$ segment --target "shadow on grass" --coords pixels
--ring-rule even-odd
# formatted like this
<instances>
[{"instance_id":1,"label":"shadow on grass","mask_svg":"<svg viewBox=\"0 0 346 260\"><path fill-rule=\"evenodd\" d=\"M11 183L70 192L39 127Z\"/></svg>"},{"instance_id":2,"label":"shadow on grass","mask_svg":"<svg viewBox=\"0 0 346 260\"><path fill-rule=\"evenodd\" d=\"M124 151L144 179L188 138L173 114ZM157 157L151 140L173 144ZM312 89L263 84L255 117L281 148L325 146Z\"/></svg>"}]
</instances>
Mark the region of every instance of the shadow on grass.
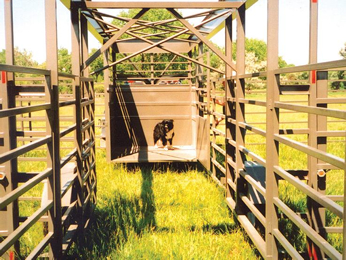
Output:
<instances>
[{"instance_id":1,"label":"shadow on grass","mask_svg":"<svg viewBox=\"0 0 346 260\"><path fill-rule=\"evenodd\" d=\"M156 228L155 211L155 199L153 191L153 176L151 168L144 166L140 168L142 180L141 191L140 196L122 194L118 191L114 191L111 197L103 198L100 199L94 213L92 225L86 230L83 235L78 235L76 246L70 250L68 259L81 259L105 258L112 252L126 243L129 239L131 235L140 236L145 232Z\"/></svg>"}]
</instances>

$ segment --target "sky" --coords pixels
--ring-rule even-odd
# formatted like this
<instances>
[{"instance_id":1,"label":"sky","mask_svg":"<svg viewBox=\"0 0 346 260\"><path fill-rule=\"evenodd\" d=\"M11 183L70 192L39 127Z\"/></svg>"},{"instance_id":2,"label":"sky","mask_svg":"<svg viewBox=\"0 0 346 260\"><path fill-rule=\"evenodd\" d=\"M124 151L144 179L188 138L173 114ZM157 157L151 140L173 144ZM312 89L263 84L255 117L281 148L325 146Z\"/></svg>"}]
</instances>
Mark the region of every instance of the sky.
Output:
<instances>
[{"instance_id":1,"label":"sky","mask_svg":"<svg viewBox=\"0 0 346 260\"><path fill-rule=\"evenodd\" d=\"M279 0L279 54L287 63L298 65L308 64L309 28L309 4L310 0ZM14 44L21 50L26 50L32 53L34 59L40 63L45 62L45 40L44 17L44 0L13 0L14 16ZM318 54L318 62L337 60L341 59L339 52L346 42L346 18L345 14L346 10L346 0L318 0L319 9ZM266 41L266 30L267 0L257 0L259 1L246 11L246 37L250 38L254 38ZM68 10L58 1L57 9L58 19L58 44L59 48L63 47L69 49L71 44L69 14ZM4 18L4 0L0 0L0 50L5 49ZM222 30L211 40L221 46L224 46L224 31ZM99 48L100 44L91 36L89 39L89 48ZM184 16L188 11L182 9Z\"/></svg>"}]
</instances>

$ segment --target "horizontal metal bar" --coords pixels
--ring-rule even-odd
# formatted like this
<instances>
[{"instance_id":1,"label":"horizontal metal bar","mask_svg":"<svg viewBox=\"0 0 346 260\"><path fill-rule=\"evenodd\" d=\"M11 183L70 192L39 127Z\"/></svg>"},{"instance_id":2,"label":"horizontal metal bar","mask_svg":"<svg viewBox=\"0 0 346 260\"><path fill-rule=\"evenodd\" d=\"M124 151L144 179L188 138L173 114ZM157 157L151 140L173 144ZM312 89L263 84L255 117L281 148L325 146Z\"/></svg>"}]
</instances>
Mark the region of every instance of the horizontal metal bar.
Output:
<instances>
[{"instance_id":1,"label":"horizontal metal bar","mask_svg":"<svg viewBox=\"0 0 346 260\"><path fill-rule=\"evenodd\" d=\"M307 134L309 133L309 129L280 129L279 132L279 134L286 135L302 134Z\"/></svg>"},{"instance_id":2,"label":"horizontal metal bar","mask_svg":"<svg viewBox=\"0 0 346 260\"><path fill-rule=\"evenodd\" d=\"M294 73L297 72L302 72L316 70L329 70L335 68L341 68L346 67L346 61L345 59L343 60L332 61L328 62L318 63L306 65L292 67L288 67L275 70L274 71L275 74Z\"/></svg>"},{"instance_id":3,"label":"horizontal metal bar","mask_svg":"<svg viewBox=\"0 0 346 260\"><path fill-rule=\"evenodd\" d=\"M8 65L0 64L0 71L13 72L23 73L32 74L37 74L49 76L50 75L50 71L48 70L33 68L24 67L20 66L12 65Z\"/></svg>"},{"instance_id":4,"label":"horizontal metal bar","mask_svg":"<svg viewBox=\"0 0 346 260\"><path fill-rule=\"evenodd\" d=\"M340 227L324 227L323 229L328 233L343 233L343 228L342 226Z\"/></svg>"},{"instance_id":5,"label":"horizontal metal bar","mask_svg":"<svg viewBox=\"0 0 346 260\"><path fill-rule=\"evenodd\" d=\"M341 218L343 217L343 207L339 205L330 199L325 195L319 192L311 187L305 183L296 178L280 167L278 166L274 166L274 171L281 177L287 181L312 199L332 212Z\"/></svg>"},{"instance_id":6,"label":"horizontal metal bar","mask_svg":"<svg viewBox=\"0 0 346 260\"><path fill-rule=\"evenodd\" d=\"M294 212L282 201L277 197L273 198L274 203L279 209L283 211L284 214L308 236L312 241L330 257L333 259L342 259L342 255L332 246L322 237L310 226L303 220Z\"/></svg>"},{"instance_id":7,"label":"horizontal metal bar","mask_svg":"<svg viewBox=\"0 0 346 260\"><path fill-rule=\"evenodd\" d=\"M150 2L152 1L143 2L129 1L125 2L123 1L101 2L96 2L89 1L85 2L86 8L93 9L117 9L148 8L153 9L158 8L162 9L165 8L192 9L227 9L238 8L245 3L242 1L231 2L227 1L223 2L202 2L204 1L198 2L189 2L191 1L183 2L160 2L156 1Z\"/></svg>"},{"instance_id":8,"label":"horizontal metal bar","mask_svg":"<svg viewBox=\"0 0 346 260\"><path fill-rule=\"evenodd\" d=\"M273 234L275 237L279 242L286 250L292 258L293 259L304 259L296 250L290 243L282 234L278 229L273 229Z\"/></svg>"},{"instance_id":9,"label":"horizontal metal bar","mask_svg":"<svg viewBox=\"0 0 346 260\"><path fill-rule=\"evenodd\" d=\"M229 208L233 211L235 210L235 206L236 204L233 198L231 197L227 197L226 200L226 202Z\"/></svg>"},{"instance_id":10,"label":"horizontal metal bar","mask_svg":"<svg viewBox=\"0 0 346 260\"><path fill-rule=\"evenodd\" d=\"M61 168L64 166L74 158L77 154L77 148L76 148L67 155L63 158L62 158L60 162L61 166Z\"/></svg>"},{"instance_id":11,"label":"horizontal metal bar","mask_svg":"<svg viewBox=\"0 0 346 260\"><path fill-rule=\"evenodd\" d=\"M211 160L214 165L224 174L226 174L226 169L218 162L214 159L212 158Z\"/></svg>"},{"instance_id":12,"label":"horizontal metal bar","mask_svg":"<svg viewBox=\"0 0 346 260\"><path fill-rule=\"evenodd\" d=\"M239 101L241 103L255 105L266 107L267 102L266 101L252 100L240 98Z\"/></svg>"},{"instance_id":13,"label":"horizontal metal bar","mask_svg":"<svg viewBox=\"0 0 346 260\"><path fill-rule=\"evenodd\" d=\"M346 103L346 98L317 98L317 103L320 104L325 104L323 103L330 104L342 104Z\"/></svg>"},{"instance_id":14,"label":"horizontal metal bar","mask_svg":"<svg viewBox=\"0 0 346 260\"><path fill-rule=\"evenodd\" d=\"M225 137L225 133L215 128L211 128L211 129L213 132L218 134L224 137Z\"/></svg>"},{"instance_id":15,"label":"horizontal metal bar","mask_svg":"<svg viewBox=\"0 0 346 260\"><path fill-rule=\"evenodd\" d=\"M3 255L20 237L32 226L39 220L41 216L45 214L53 205L53 201L47 201L47 204L44 205L39 209L24 222L14 231L5 239L0 243L0 255Z\"/></svg>"},{"instance_id":16,"label":"horizontal metal bar","mask_svg":"<svg viewBox=\"0 0 346 260\"><path fill-rule=\"evenodd\" d=\"M245 171L240 169L239 174L244 177L244 179L248 182L260 193L265 197L266 197L266 189L256 180L249 174Z\"/></svg>"},{"instance_id":17,"label":"horizontal metal bar","mask_svg":"<svg viewBox=\"0 0 346 260\"><path fill-rule=\"evenodd\" d=\"M35 137L42 137L47 135L47 132L45 131L17 131L17 136Z\"/></svg>"},{"instance_id":18,"label":"horizontal metal bar","mask_svg":"<svg viewBox=\"0 0 346 260\"><path fill-rule=\"evenodd\" d=\"M64 185L61 190L61 198L65 197L64 196L70 188L71 188L77 177L76 173L71 180L70 180L66 183Z\"/></svg>"},{"instance_id":19,"label":"horizontal metal bar","mask_svg":"<svg viewBox=\"0 0 346 260\"><path fill-rule=\"evenodd\" d=\"M51 104L46 103L46 104L37 105L24 107L13 108L0 110L0 118L8 117L10 116L14 116L26 113L34 112L39 111L51 109Z\"/></svg>"},{"instance_id":20,"label":"horizontal metal bar","mask_svg":"<svg viewBox=\"0 0 346 260\"><path fill-rule=\"evenodd\" d=\"M235 193L237 190L236 185L233 181L232 179L228 178L227 179L227 183L233 190Z\"/></svg>"},{"instance_id":21,"label":"horizontal metal bar","mask_svg":"<svg viewBox=\"0 0 346 260\"><path fill-rule=\"evenodd\" d=\"M79 76L71 74L60 72L58 74L59 80L62 80L62 78L75 79Z\"/></svg>"},{"instance_id":22,"label":"horizontal metal bar","mask_svg":"<svg viewBox=\"0 0 346 260\"><path fill-rule=\"evenodd\" d=\"M76 131L76 124L73 125L66 129L60 132L60 138L61 138L74 131L75 129Z\"/></svg>"},{"instance_id":23,"label":"horizontal metal bar","mask_svg":"<svg viewBox=\"0 0 346 260\"><path fill-rule=\"evenodd\" d=\"M38 174L14 190L6 194L4 197L0 198L0 210L4 208L22 195L33 187L52 174L52 170L53 169L49 168L44 171Z\"/></svg>"},{"instance_id":24,"label":"horizontal metal bar","mask_svg":"<svg viewBox=\"0 0 346 260\"><path fill-rule=\"evenodd\" d=\"M262 224L265 228L266 226L266 219L263 215L249 199L248 197L241 193L239 195L242 200L249 209Z\"/></svg>"},{"instance_id":25,"label":"horizontal metal bar","mask_svg":"<svg viewBox=\"0 0 346 260\"><path fill-rule=\"evenodd\" d=\"M215 181L218 186L219 184L219 187L223 188L221 189L226 189L224 185L225 184L222 184L220 180L215 176L211 174L210 176L213 180L214 181Z\"/></svg>"},{"instance_id":26,"label":"horizontal metal bar","mask_svg":"<svg viewBox=\"0 0 346 260\"><path fill-rule=\"evenodd\" d=\"M54 234L53 232L49 232L41 241L30 254L26 259L37 259L41 253L47 246L50 242Z\"/></svg>"},{"instance_id":27,"label":"horizontal metal bar","mask_svg":"<svg viewBox=\"0 0 346 260\"><path fill-rule=\"evenodd\" d=\"M332 117L346 120L346 113L345 111L332 109L316 107L300 105L286 104L288 103L278 102L274 102L275 107L283 109L293 110L297 112L301 112L306 113L318 115Z\"/></svg>"},{"instance_id":28,"label":"horizontal metal bar","mask_svg":"<svg viewBox=\"0 0 346 260\"><path fill-rule=\"evenodd\" d=\"M317 149L301 143L297 141L275 134L274 137L275 140L280 142L291 147L309 155L310 155L323 161L331 164L341 169L345 169L346 165L344 160L331 154L322 151Z\"/></svg>"},{"instance_id":29,"label":"horizontal metal bar","mask_svg":"<svg viewBox=\"0 0 346 260\"><path fill-rule=\"evenodd\" d=\"M216 144L215 143L211 143L212 147L223 155L226 156L226 151L224 150Z\"/></svg>"},{"instance_id":30,"label":"horizontal metal bar","mask_svg":"<svg viewBox=\"0 0 346 260\"><path fill-rule=\"evenodd\" d=\"M264 258L266 257L266 244L265 242L261 236L252 224L245 215L238 215L238 220L241 224L244 229L251 239L256 246L256 247Z\"/></svg>"},{"instance_id":31,"label":"horizontal metal bar","mask_svg":"<svg viewBox=\"0 0 346 260\"><path fill-rule=\"evenodd\" d=\"M32 142L22 146L9 151L4 153L0 154L0 164L18 157L23 154L41 146L50 142L51 141L51 137L49 135L48 137L42 138L38 140L36 140Z\"/></svg>"},{"instance_id":32,"label":"horizontal metal bar","mask_svg":"<svg viewBox=\"0 0 346 260\"><path fill-rule=\"evenodd\" d=\"M230 156L227 156L227 163L234 169L236 169L236 162L234 162Z\"/></svg>"},{"instance_id":33,"label":"horizontal metal bar","mask_svg":"<svg viewBox=\"0 0 346 260\"><path fill-rule=\"evenodd\" d=\"M77 234L78 226L77 224L73 224L69 226L68 230L63 238L62 245L63 256L64 255L65 255L69 249L72 244L73 241L76 234Z\"/></svg>"},{"instance_id":34,"label":"horizontal metal bar","mask_svg":"<svg viewBox=\"0 0 346 260\"><path fill-rule=\"evenodd\" d=\"M241 79L250 78L263 77L267 77L267 72L256 72L254 73L246 74L242 74L238 76Z\"/></svg>"},{"instance_id":35,"label":"horizontal metal bar","mask_svg":"<svg viewBox=\"0 0 346 260\"><path fill-rule=\"evenodd\" d=\"M250 157L255 161L256 161L261 164L261 165L265 167L266 165L266 160L261 157L253 152L242 146L239 147L239 148L242 152Z\"/></svg>"},{"instance_id":36,"label":"horizontal metal bar","mask_svg":"<svg viewBox=\"0 0 346 260\"><path fill-rule=\"evenodd\" d=\"M74 100L67 100L69 101L64 101L59 103L59 107L64 107L74 105L76 104L76 101Z\"/></svg>"},{"instance_id":37,"label":"horizontal metal bar","mask_svg":"<svg viewBox=\"0 0 346 260\"><path fill-rule=\"evenodd\" d=\"M83 82L89 82L90 83L94 81L94 79L92 78L86 77L82 77L79 79Z\"/></svg>"},{"instance_id":38,"label":"horizontal metal bar","mask_svg":"<svg viewBox=\"0 0 346 260\"><path fill-rule=\"evenodd\" d=\"M95 103L95 100L93 99L89 99L91 100L88 100L81 102L81 106L84 107Z\"/></svg>"},{"instance_id":39,"label":"horizontal metal bar","mask_svg":"<svg viewBox=\"0 0 346 260\"><path fill-rule=\"evenodd\" d=\"M62 217L62 224L63 226L67 223L66 222L73 211L73 210L75 207L77 203L77 200L74 201L69 205L64 214Z\"/></svg>"},{"instance_id":40,"label":"horizontal metal bar","mask_svg":"<svg viewBox=\"0 0 346 260\"><path fill-rule=\"evenodd\" d=\"M333 201L343 202L344 200L344 195L327 195L325 196Z\"/></svg>"},{"instance_id":41,"label":"horizontal metal bar","mask_svg":"<svg viewBox=\"0 0 346 260\"><path fill-rule=\"evenodd\" d=\"M346 131L333 131L327 130L329 131L319 131L317 132L317 136L322 137L320 136L325 137L346 137Z\"/></svg>"},{"instance_id":42,"label":"horizontal metal bar","mask_svg":"<svg viewBox=\"0 0 346 260\"><path fill-rule=\"evenodd\" d=\"M264 137L266 137L266 131L256 127L251 126L251 125L244 122L239 122L239 126L243 127L243 128L251 131Z\"/></svg>"}]
</instances>

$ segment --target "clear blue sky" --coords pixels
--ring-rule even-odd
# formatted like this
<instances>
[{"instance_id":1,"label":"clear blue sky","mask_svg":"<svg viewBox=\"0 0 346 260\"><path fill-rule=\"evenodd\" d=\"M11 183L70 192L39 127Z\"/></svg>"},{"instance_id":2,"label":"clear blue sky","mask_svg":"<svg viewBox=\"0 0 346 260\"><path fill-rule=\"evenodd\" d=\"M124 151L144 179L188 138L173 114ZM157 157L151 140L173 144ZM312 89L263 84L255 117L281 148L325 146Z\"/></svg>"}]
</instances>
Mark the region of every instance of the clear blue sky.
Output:
<instances>
[{"instance_id":1,"label":"clear blue sky","mask_svg":"<svg viewBox=\"0 0 346 260\"><path fill-rule=\"evenodd\" d=\"M279 55L283 57L288 63L292 63L296 65L306 64L308 61L308 40L309 18L309 4L310 0L280 0L280 14ZM14 17L15 43L21 50L25 49L33 54L34 59L41 63L45 60L45 43L44 20L44 0L13 0L15 15ZM319 25L318 62L335 60L340 59L339 50L343 47L346 40L346 0L318 0L319 8ZM259 0L256 4L247 11L246 22L246 36L249 38L256 38L266 41L266 12L267 0ZM65 47L70 49L70 35L69 14L65 7L58 1L58 17L59 21L58 28L59 47ZM0 0L0 50L5 48L4 31L4 0ZM224 41L222 31L213 40L221 46ZM96 48L100 45L94 40L90 38L90 46Z\"/></svg>"}]
</instances>

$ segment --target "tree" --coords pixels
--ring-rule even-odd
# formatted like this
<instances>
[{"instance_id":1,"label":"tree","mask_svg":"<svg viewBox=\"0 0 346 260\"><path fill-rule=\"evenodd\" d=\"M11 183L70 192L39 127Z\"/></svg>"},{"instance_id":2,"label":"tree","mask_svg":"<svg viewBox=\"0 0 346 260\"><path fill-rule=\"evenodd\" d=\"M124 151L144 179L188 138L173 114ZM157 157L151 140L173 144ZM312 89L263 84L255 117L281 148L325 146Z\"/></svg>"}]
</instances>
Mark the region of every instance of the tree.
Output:
<instances>
[{"instance_id":1,"label":"tree","mask_svg":"<svg viewBox=\"0 0 346 260\"><path fill-rule=\"evenodd\" d=\"M343 70L339 70L339 71L332 73L335 75L331 75L337 78L337 81L332 82L331 87L332 89L337 90L341 88L346 88L346 81L341 81L339 80L343 80L345 76L345 71ZM339 51L340 56L344 59L346 59L346 43L345 43L343 48Z\"/></svg>"},{"instance_id":2,"label":"tree","mask_svg":"<svg viewBox=\"0 0 346 260\"><path fill-rule=\"evenodd\" d=\"M99 55L90 65L90 69L91 71L95 71L103 67L103 60L102 55ZM96 82L100 82L103 81L104 77L103 71L100 71L102 72L93 75L94 79ZM90 56L94 54L97 50L95 48L91 50Z\"/></svg>"},{"instance_id":3,"label":"tree","mask_svg":"<svg viewBox=\"0 0 346 260\"><path fill-rule=\"evenodd\" d=\"M346 58L346 43L345 43L343 48L339 51L339 53L345 60Z\"/></svg>"},{"instance_id":4,"label":"tree","mask_svg":"<svg viewBox=\"0 0 346 260\"><path fill-rule=\"evenodd\" d=\"M0 53L0 65L2 63L3 64L7 63L4 61L6 60L5 55L5 50L3 49Z\"/></svg>"},{"instance_id":5,"label":"tree","mask_svg":"<svg viewBox=\"0 0 346 260\"><path fill-rule=\"evenodd\" d=\"M15 65L27 67L37 67L40 65L34 59L33 61L32 53L27 51L25 48L22 52L18 47L15 47L14 51L14 55ZM6 64L6 51L4 48L0 53L0 63Z\"/></svg>"},{"instance_id":6,"label":"tree","mask_svg":"<svg viewBox=\"0 0 346 260\"><path fill-rule=\"evenodd\" d=\"M58 71L61 72L65 73L72 74L72 67L71 58L71 54L69 53L67 48L60 48L58 51Z\"/></svg>"}]
</instances>

